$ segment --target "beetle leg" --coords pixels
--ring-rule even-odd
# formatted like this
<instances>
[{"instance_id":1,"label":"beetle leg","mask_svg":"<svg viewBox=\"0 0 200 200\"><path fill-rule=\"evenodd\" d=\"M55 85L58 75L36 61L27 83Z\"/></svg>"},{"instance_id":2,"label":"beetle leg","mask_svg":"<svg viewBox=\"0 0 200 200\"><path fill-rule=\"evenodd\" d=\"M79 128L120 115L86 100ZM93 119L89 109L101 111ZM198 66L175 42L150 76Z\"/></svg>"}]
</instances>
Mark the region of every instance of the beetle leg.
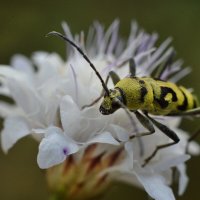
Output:
<instances>
[{"instance_id":1,"label":"beetle leg","mask_svg":"<svg viewBox=\"0 0 200 200\"><path fill-rule=\"evenodd\" d=\"M146 117L139 112L138 111L134 111L134 112L136 116L139 121L143 126L144 127L149 131L147 132L141 133L130 137L133 137L131 138L138 137L154 134L152 133L155 133L155 130L151 121Z\"/></svg>"},{"instance_id":2,"label":"beetle leg","mask_svg":"<svg viewBox=\"0 0 200 200\"><path fill-rule=\"evenodd\" d=\"M120 80L119 76L113 71L110 71L108 76L110 76L112 81L115 86Z\"/></svg>"},{"instance_id":3,"label":"beetle leg","mask_svg":"<svg viewBox=\"0 0 200 200\"><path fill-rule=\"evenodd\" d=\"M102 94L101 95L89 104L82 106L81 109L84 109L92 106L96 104L97 102L98 104L98 102L104 95L104 93L100 93ZM104 92L104 89L103 91Z\"/></svg>"},{"instance_id":4,"label":"beetle leg","mask_svg":"<svg viewBox=\"0 0 200 200\"><path fill-rule=\"evenodd\" d=\"M147 132L140 133L129 137L131 138L129 139L132 139L136 137L140 138L139 139L139 142L141 147L140 154L142 157L144 154L144 145L142 143L142 139L141 141L140 137L150 135L154 133L155 133L155 129L154 129L153 125L148 118L147 118L139 112L137 111L132 111L136 116L136 117L143 126L145 128L149 131Z\"/></svg>"},{"instance_id":5,"label":"beetle leg","mask_svg":"<svg viewBox=\"0 0 200 200\"><path fill-rule=\"evenodd\" d=\"M136 73L136 66L135 62L133 58L132 57L129 61L129 71L130 75L134 77Z\"/></svg>"},{"instance_id":6,"label":"beetle leg","mask_svg":"<svg viewBox=\"0 0 200 200\"><path fill-rule=\"evenodd\" d=\"M150 121L160 130L167 136L171 139L173 140L173 142L165 144L160 145L159 144L150 156L146 158L144 163L143 166L143 167L156 155L159 150L173 145L179 142L180 140L176 133L170 129L166 126L164 125L152 118L146 113L145 114Z\"/></svg>"},{"instance_id":7,"label":"beetle leg","mask_svg":"<svg viewBox=\"0 0 200 200\"><path fill-rule=\"evenodd\" d=\"M106 86L110 77L114 85L116 85L116 83L120 81L120 79L118 75L113 71L110 71L106 78L105 82ZM82 109L93 106L94 105L104 96L105 91L106 90L102 89L100 96L93 101L89 104L82 106Z\"/></svg>"},{"instance_id":8,"label":"beetle leg","mask_svg":"<svg viewBox=\"0 0 200 200\"><path fill-rule=\"evenodd\" d=\"M104 96L105 92L105 91L106 90L102 89L100 96L96 98L96 99L89 104L82 106L81 109L84 109L92 106L96 104L96 102L97 104L99 100ZM105 83L107 85L109 78L109 74L106 78Z\"/></svg>"},{"instance_id":9,"label":"beetle leg","mask_svg":"<svg viewBox=\"0 0 200 200\"><path fill-rule=\"evenodd\" d=\"M121 102L120 100L116 99L117 103L119 104L121 108L123 108L131 122L133 127L133 131L135 131L136 126L135 124L135 120L134 120L132 115L131 114L132 111L129 110L126 105ZM144 149L141 139L142 138L136 135L133 135L135 136L129 139L131 139L135 137L137 137L140 149L140 154L142 157L144 150ZM138 111L133 111L136 112Z\"/></svg>"},{"instance_id":10,"label":"beetle leg","mask_svg":"<svg viewBox=\"0 0 200 200\"><path fill-rule=\"evenodd\" d=\"M189 116L200 117L200 107L192 109L191 109L183 112L171 114L168 114L168 116Z\"/></svg>"}]
</instances>

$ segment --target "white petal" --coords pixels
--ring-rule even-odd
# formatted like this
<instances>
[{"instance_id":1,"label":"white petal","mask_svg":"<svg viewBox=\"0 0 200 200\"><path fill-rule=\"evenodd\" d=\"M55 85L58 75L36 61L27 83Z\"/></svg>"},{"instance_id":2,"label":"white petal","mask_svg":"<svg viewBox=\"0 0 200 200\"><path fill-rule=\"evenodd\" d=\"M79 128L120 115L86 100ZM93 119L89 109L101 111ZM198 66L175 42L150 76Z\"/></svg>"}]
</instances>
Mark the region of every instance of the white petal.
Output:
<instances>
[{"instance_id":1,"label":"white petal","mask_svg":"<svg viewBox=\"0 0 200 200\"><path fill-rule=\"evenodd\" d=\"M141 184L142 184L147 192L153 199L158 200L175 200L174 194L173 193L170 187L166 185L165 181L163 177L159 175L146 173L136 173L136 175Z\"/></svg>"},{"instance_id":2,"label":"white petal","mask_svg":"<svg viewBox=\"0 0 200 200\"><path fill-rule=\"evenodd\" d=\"M101 174L103 175L107 173L109 173L109 175L111 178L113 180L131 185L135 187L141 188L141 185L137 179L135 175L136 174L130 173L126 173L125 171L125 174L122 170L115 168L117 167L113 167L109 168L110 169L103 171L105 172Z\"/></svg>"},{"instance_id":3,"label":"white petal","mask_svg":"<svg viewBox=\"0 0 200 200\"><path fill-rule=\"evenodd\" d=\"M97 135L88 141L87 144L98 143L103 143L115 145L119 145L119 142L115 139L114 138L109 132L104 132L102 133L101 133Z\"/></svg>"},{"instance_id":4,"label":"white petal","mask_svg":"<svg viewBox=\"0 0 200 200\"><path fill-rule=\"evenodd\" d=\"M172 77L169 79L168 80L168 81L173 82L177 82L191 72L193 70L189 67L185 68L181 70Z\"/></svg>"},{"instance_id":5,"label":"white petal","mask_svg":"<svg viewBox=\"0 0 200 200\"><path fill-rule=\"evenodd\" d=\"M8 81L7 83L12 95L18 106L22 108L26 114L34 116L36 116L37 120L39 121L38 117L40 117L41 116L36 114L40 113L38 112L43 113L41 109L42 107L41 100L38 94L31 84L21 79L20 80L8 79Z\"/></svg>"},{"instance_id":6,"label":"white petal","mask_svg":"<svg viewBox=\"0 0 200 200\"><path fill-rule=\"evenodd\" d=\"M62 27L64 31L66 36L71 40L73 41L73 36L70 29L69 24L68 26L67 22L63 21L62 23Z\"/></svg>"},{"instance_id":7,"label":"white petal","mask_svg":"<svg viewBox=\"0 0 200 200\"><path fill-rule=\"evenodd\" d=\"M178 195L182 195L184 192L187 186L188 182L188 177L186 173L186 168L185 164L179 164L181 165L177 166L177 168L179 172L179 182Z\"/></svg>"},{"instance_id":8,"label":"white petal","mask_svg":"<svg viewBox=\"0 0 200 200\"><path fill-rule=\"evenodd\" d=\"M165 120L170 127L178 127L179 126L181 122L181 118L179 117L167 117L166 115L166 120Z\"/></svg>"},{"instance_id":9,"label":"white petal","mask_svg":"<svg viewBox=\"0 0 200 200\"><path fill-rule=\"evenodd\" d=\"M117 137L120 141L125 142L129 140L129 136L128 131L120 126L113 124L110 125L111 127L114 131Z\"/></svg>"},{"instance_id":10,"label":"white petal","mask_svg":"<svg viewBox=\"0 0 200 200\"><path fill-rule=\"evenodd\" d=\"M164 52L170 43L172 39L170 38L169 38L163 42L160 46L151 57L150 60L151 58L150 63L149 61L145 67L146 68L150 67L149 68L148 70L150 69L152 70L151 66L153 66L152 64L161 56L163 55L161 54L165 54L162 52Z\"/></svg>"},{"instance_id":11,"label":"white petal","mask_svg":"<svg viewBox=\"0 0 200 200\"><path fill-rule=\"evenodd\" d=\"M23 76L22 73L21 73L16 70L12 68L8 65L0 65L0 70L1 68L0 73L0 75L7 78L8 77L17 77L21 75Z\"/></svg>"},{"instance_id":12,"label":"white petal","mask_svg":"<svg viewBox=\"0 0 200 200\"><path fill-rule=\"evenodd\" d=\"M46 133L46 129L41 128L37 128L35 129L34 127L31 131L33 132L31 133L40 134L45 134Z\"/></svg>"},{"instance_id":13,"label":"white petal","mask_svg":"<svg viewBox=\"0 0 200 200\"><path fill-rule=\"evenodd\" d=\"M74 153L78 151L79 148L77 144L70 138L63 133L62 130L56 127L51 127L47 129L45 137L42 140L39 146L39 152L37 158L37 160L39 167L43 169L48 168L63 162L67 157L69 155Z\"/></svg>"},{"instance_id":14,"label":"white petal","mask_svg":"<svg viewBox=\"0 0 200 200\"><path fill-rule=\"evenodd\" d=\"M10 96L10 92L6 85L4 84L3 83L0 87L0 94L7 96Z\"/></svg>"},{"instance_id":15,"label":"white petal","mask_svg":"<svg viewBox=\"0 0 200 200\"><path fill-rule=\"evenodd\" d=\"M11 66L12 66L16 69L24 73L25 73L31 77L34 73L34 69L32 64L28 58L23 55L17 54L13 56L11 60Z\"/></svg>"},{"instance_id":16,"label":"white petal","mask_svg":"<svg viewBox=\"0 0 200 200\"><path fill-rule=\"evenodd\" d=\"M133 166L134 155L133 148L133 143L131 142L127 142L125 143L125 147L126 153L127 153L129 158L128 161L131 168L132 170Z\"/></svg>"},{"instance_id":17,"label":"white petal","mask_svg":"<svg viewBox=\"0 0 200 200\"><path fill-rule=\"evenodd\" d=\"M0 116L4 118L9 116L13 116L15 114L19 114L20 112L18 107L16 107L16 105L5 103L7 102L0 102Z\"/></svg>"},{"instance_id":18,"label":"white petal","mask_svg":"<svg viewBox=\"0 0 200 200\"><path fill-rule=\"evenodd\" d=\"M189 143L189 145L188 150L191 155L197 155L195 156L200 155L200 145L196 142L193 141Z\"/></svg>"},{"instance_id":19,"label":"white petal","mask_svg":"<svg viewBox=\"0 0 200 200\"><path fill-rule=\"evenodd\" d=\"M73 100L70 96L66 95L67 96L64 96L62 100L60 105L60 109L61 119L62 125L65 131L69 133L70 135L75 133L76 131L81 130L81 123L80 125L81 117L80 111L79 109Z\"/></svg>"},{"instance_id":20,"label":"white petal","mask_svg":"<svg viewBox=\"0 0 200 200\"><path fill-rule=\"evenodd\" d=\"M33 62L37 65L38 69L38 79L39 83L43 83L45 79L46 80L47 80L52 77L59 75L59 71L61 73L63 72L61 72L64 67L64 64L59 55L55 53L49 54L45 52L36 52L35 54L34 52L32 59L33 57Z\"/></svg>"},{"instance_id":21,"label":"white petal","mask_svg":"<svg viewBox=\"0 0 200 200\"><path fill-rule=\"evenodd\" d=\"M189 159L190 159L191 156L189 155L181 155L175 156L175 155L169 158L163 158L163 160L161 160L154 165L153 165L150 167L156 171L164 171L170 169L171 167L178 166L180 164L185 162Z\"/></svg>"},{"instance_id":22,"label":"white petal","mask_svg":"<svg viewBox=\"0 0 200 200\"><path fill-rule=\"evenodd\" d=\"M27 122L24 118L20 117L9 117L5 119L4 124L4 129L3 129L1 137L2 148L7 154L7 152L18 140L27 135L30 134L30 130L29 126Z\"/></svg>"},{"instance_id":23,"label":"white petal","mask_svg":"<svg viewBox=\"0 0 200 200\"><path fill-rule=\"evenodd\" d=\"M1 78L3 83L7 85L7 81L8 83L10 78L11 79L17 81L23 81L25 85L26 84L30 82L29 78L30 79L26 74L19 71L10 67L11 66L1 65L0 66L0 78ZM6 92L5 90L4 88L4 92Z\"/></svg>"}]
</instances>

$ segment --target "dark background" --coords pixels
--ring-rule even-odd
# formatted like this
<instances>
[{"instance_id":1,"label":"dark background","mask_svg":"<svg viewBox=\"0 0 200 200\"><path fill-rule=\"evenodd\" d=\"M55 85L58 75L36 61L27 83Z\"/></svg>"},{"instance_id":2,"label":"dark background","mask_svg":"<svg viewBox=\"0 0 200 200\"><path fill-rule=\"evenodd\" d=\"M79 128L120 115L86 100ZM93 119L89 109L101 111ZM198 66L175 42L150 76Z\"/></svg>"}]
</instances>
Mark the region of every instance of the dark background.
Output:
<instances>
[{"instance_id":1,"label":"dark background","mask_svg":"<svg viewBox=\"0 0 200 200\"><path fill-rule=\"evenodd\" d=\"M159 43L171 35L174 39L172 44L177 51L177 57L182 57L185 61L185 66L189 65L193 68L193 72L181 82L187 87L193 87L196 93L200 98L200 87L199 83L200 67L200 1L196 0L178 0L174 1L170 0L166 1L158 0L153 1L145 0L135 1L137 0L87 0L83 1L79 0L59 0L55 1L45 0L28 0L6 1L0 0L0 64L9 64L10 57L16 53L22 53L28 56L33 52L38 50L55 51L64 56L65 48L58 40L51 40L44 37L46 33L53 30L62 31L60 23L64 20L68 22L74 34L83 30L87 31L89 26L94 20L98 20L107 26L116 18L119 18L121 22L121 33L123 37L128 36L131 20L136 19L140 26L144 28L147 32L157 31L160 36ZM15 145L8 155L4 155L0 150L0 200L44 200L48 199L44 176L44 171L39 169L36 163L37 145L32 139L25 138ZM188 162L188 172L190 179L189 187L183 197L178 197L179 200L199 199L200 158L196 157ZM129 187L118 185L113 188L107 195L105 200L112 199L147 199L146 194L142 191ZM192 121L184 121L183 127L191 132L198 128L199 119Z\"/></svg>"}]
</instances>

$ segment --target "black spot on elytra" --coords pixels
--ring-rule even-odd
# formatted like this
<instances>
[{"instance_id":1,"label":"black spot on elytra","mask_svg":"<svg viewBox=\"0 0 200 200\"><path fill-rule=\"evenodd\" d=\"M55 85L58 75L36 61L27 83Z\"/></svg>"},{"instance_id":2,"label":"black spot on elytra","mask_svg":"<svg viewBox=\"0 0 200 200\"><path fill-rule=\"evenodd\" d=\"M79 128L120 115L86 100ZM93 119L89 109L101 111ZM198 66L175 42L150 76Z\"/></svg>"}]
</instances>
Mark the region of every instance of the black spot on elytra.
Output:
<instances>
[{"instance_id":1,"label":"black spot on elytra","mask_svg":"<svg viewBox=\"0 0 200 200\"><path fill-rule=\"evenodd\" d=\"M165 98L167 95L168 94L172 94L172 101L175 102L178 100L177 97L177 96L173 89L168 87L164 87L162 86L160 87L161 91L160 98L154 98L154 99L161 107L162 108L166 108L169 104L169 102L165 100Z\"/></svg>"},{"instance_id":2,"label":"black spot on elytra","mask_svg":"<svg viewBox=\"0 0 200 200\"><path fill-rule=\"evenodd\" d=\"M197 101L194 97L193 100L193 108L197 108Z\"/></svg>"},{"instance_id":3,"label":"black spot on elytra","mask_svg":"<svg viewBox=\"0 0 200 200\"><path fill-rule=\"evenodd\" d=\"M184 101L183 101L182 105L177 106L177 109L181 111L183 111L187 110L188 102L187 96L186 95L184 91L180 89L180 90L182 93L184 97Z\"/></svg>"},{"instance_id":4,"label":"black spot on elytra","mask_svg":"<svg viewBox=\"0 0 200 200\"><path fill-rule=\"evenodd\" d=\"M139 80L140 85L141 84L145 84L146 83L142 80Z\"/></svg>"},{"instance_id":5,"label":"black spot on elytra","mask_svg":"<svg viewBox=\"0 0 200 200\"><path fill-rule=\"evenodd\" d=\"M143 103L145 101L145 97L148 92L148 91L145 85L145 81L144 80L140 80L138 81L141 87L140 90L140 101Z\"/></svg>"},{"instance_id":6,"label":"black spot on elytra","mask_svg":"<svg viewBox=\"0 0 200 200\"><path fill-rule=\"evenodd\" d=\"M146 87L142 86L144 87L141 87L140 92L141 92L140 101L143 102L144 102L144 99L147 93L148 93L148 89L147 91Z\"/></svg>"}]
</instances>

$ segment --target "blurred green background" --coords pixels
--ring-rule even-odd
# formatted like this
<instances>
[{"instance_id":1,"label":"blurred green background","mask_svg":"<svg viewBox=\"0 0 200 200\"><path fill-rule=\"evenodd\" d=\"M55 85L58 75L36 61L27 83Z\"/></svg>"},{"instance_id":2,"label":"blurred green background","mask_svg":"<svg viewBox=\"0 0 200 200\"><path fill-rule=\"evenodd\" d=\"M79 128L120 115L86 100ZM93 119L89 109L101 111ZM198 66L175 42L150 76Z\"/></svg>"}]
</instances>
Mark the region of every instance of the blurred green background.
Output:
<instances>
[{"instance_id":1,"label":"blurred green background","mask_svg":"<svg viewBox=\"0 0 200 200\"><path fill-rule=\"evenodd\" d=\"M200 67L200 1L196 0L183 0L169 1L156 0L152 1L148 0L103 0L99 1L95 0L59 0L55 1L45 0L28 0L6 1L0 0L0 64L8 64L11 56L16 53L22 53L28 56L33 52L38 50L57 51L63 56L66 48L57 40L51 40L44 37L47 32L54 30L61 31L61 21L66 20L71 27L73 34L82 30L87 31L88 27L94 20L98 20L107 26L116 18L119 18L121 22L121 33L124 37L128 36L131 20L136 19L140 26L149 32L157 31L160 36L160 42L170 36L174 37L173 44L178 53L177 57L182 57L185 61L185 65L190 65L193 69L193 73L183 80L185 87L193 87L200 98L200 87L199 83ZM37 167L36 161L37 149L37 144L27 137L18 143L6 156L0 150L0 200L47 200L48 194L43 174L45 173ZM187 190L183 197L178 197L179 200L199 199L200 157L195 157L188 162L188 172L190 179L189 185ZM118 185L113 188L107 195L105 200L112 199L147 199L146 194L142 191L129 187ZM184 123L183 127L191 132L199 126L199 119Z\"/></svg>"}]
</instances>

